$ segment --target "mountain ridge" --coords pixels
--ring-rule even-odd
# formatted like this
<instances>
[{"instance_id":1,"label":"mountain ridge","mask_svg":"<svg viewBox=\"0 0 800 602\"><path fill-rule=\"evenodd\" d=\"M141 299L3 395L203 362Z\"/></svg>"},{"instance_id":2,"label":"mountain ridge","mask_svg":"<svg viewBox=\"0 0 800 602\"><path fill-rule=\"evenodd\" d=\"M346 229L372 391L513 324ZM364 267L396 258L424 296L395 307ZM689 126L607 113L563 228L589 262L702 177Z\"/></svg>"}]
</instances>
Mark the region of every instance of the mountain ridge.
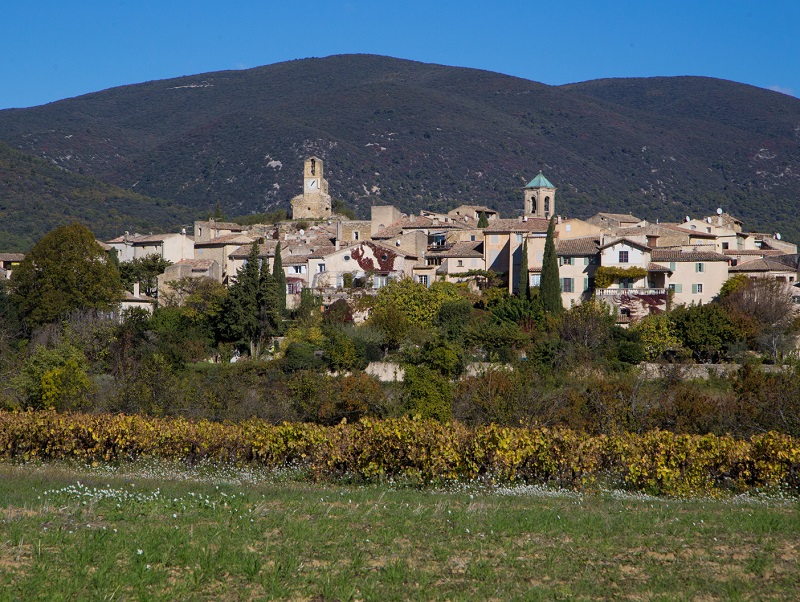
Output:
<instances>
[{"instance_id":1,"label":"mountain ridge","mask_svg":"<svg viewBox=\"0 0 800 602\"><path fill-rule=\"evenodd\" d=\"M0 140L64 167L148 196L169 199L200 214L220 203L227 214L243 214L287 207L290 199L301 191L301 164L307 154L323 157L332 193L366 216L372 204L396 204L401 210L446 209L465 202L494 206L507 216L521 212L521 187L541 169L558 188L557 211L582 218L601 210L631 212L644 218L679 219L684 215L706 214L721 206L742 218L751 229L776 229L800 241L796 216L800 194L800 99L725 80L693 76L607 79L552 86L494 72L367 55L341 55L278 63L240 71L223 71L127 85L27 109L0 110Z\"/></svg>"}]
</instances>

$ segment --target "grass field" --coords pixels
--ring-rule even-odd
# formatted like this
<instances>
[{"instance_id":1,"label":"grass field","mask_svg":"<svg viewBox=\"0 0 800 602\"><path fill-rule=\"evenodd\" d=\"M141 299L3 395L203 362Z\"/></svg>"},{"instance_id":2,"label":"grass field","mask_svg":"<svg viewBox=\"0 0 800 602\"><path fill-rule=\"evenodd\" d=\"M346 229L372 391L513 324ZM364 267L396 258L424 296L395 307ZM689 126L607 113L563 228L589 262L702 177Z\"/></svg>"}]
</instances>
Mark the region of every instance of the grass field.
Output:
<instances>
[{"instance_id":1,"label":"grass field","mask_svg":"<svg viewBox=\"0 0 800 602\"><path fill-rule=\"evenodd\" d=\"M373 600L700 599L796 599L800 594L800 518L797 498L765 497L682 501L615 493L581 494L532 488L490 490L466 485L447 492L390 487L305 484L292 478L234 469L183 470L162 465L82 468L53 465L0 465L0 600L186 600L209 599Z\"/></svg>"}]
</instances>

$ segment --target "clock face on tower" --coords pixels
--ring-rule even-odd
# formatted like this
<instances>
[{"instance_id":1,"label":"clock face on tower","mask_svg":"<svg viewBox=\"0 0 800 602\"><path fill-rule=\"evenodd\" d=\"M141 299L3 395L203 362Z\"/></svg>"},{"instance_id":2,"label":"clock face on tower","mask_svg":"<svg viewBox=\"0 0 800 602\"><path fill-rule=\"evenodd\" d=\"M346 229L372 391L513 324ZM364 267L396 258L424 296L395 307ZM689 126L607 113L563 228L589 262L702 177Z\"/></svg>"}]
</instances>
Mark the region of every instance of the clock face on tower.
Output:
<instances>
[{"instance_id":1,"label":"clock face on tower","mask_svg":"<svg viewBox=\"0 0 800 602\"><path fill-rule=\"evenodd\" d=\"M311 179L307 180L306 185L307 190L312 191L317 191L318 189L318 181L315 177Z\"/></svg>"}]
</instances>

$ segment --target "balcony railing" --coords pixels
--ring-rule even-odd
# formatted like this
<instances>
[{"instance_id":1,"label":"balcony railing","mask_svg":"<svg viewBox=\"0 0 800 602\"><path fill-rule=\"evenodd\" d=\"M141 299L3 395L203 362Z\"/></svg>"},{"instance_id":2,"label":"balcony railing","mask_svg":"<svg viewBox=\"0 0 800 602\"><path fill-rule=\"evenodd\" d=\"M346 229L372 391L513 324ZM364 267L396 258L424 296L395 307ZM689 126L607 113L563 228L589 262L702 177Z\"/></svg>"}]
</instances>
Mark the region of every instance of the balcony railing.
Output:
<instances>
[{"instance_id":1,"label":"balcony railing","mask_svg":"<svg viewBox=\"0 0 800 602\"><path fill-rule=\"evenodd\" d=\"M605 296L634 295L648 296L667 295L667 289L663 288L603 288L595 290L595 295L600 297Z\"/></svg>"}]
</instances>

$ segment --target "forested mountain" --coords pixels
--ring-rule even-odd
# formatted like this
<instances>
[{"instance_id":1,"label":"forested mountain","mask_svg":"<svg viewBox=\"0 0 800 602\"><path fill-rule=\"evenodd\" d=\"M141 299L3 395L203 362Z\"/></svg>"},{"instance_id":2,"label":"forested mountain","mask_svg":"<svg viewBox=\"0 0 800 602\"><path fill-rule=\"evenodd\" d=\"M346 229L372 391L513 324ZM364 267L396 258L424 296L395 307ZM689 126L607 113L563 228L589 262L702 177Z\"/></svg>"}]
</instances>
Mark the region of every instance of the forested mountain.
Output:
<instances>
[{"instance_id":1,"label":"forested mountain","mask_svg":"<svg viewBox=\"0 0 800 602\"><path fill-rule=\"evenodd\" d=\"M79 222L90 227L96 236L107 239L122 234L125 230L145 232L176 228L183 224L191 224L194 214L192 210L174 203L151 198L104 183L92 177L73 173L46 160L30 156L0 142L0 251L26 251L47 232L67 223Z\"/></svg>"},{"instance_id":2,"label":"forested mountain","mask_svg":"<svg viewBox=\"0 0 800 602\"><path fill-rule=\"evenodd\" d=\"M287 62L248 70L219 72L119 87L34 108L0 111L0 140L76 173L85 174L144 195L168 199L205 214L218 203L229 216L288 206L291 197L301 192L302 160L311 153L323 157L332 195L348 202L363 217L371 204L394 204L403 210L448 209L463 202L487 204L510 216L521 212L521 187L541 169L559 189L557 211L572 216L585 217L599 210L631 212L645 218L680 219L685 215L702 216L719 207L742 218L751 230L774 229L800 243L797 215L800 203L800 99L733 82L695 77L600 80L555 87L491 72L427 64L370 55L347 55ZM151 219L171 229L174 223L153 212Z\"/></svg>"}]
</instances>

